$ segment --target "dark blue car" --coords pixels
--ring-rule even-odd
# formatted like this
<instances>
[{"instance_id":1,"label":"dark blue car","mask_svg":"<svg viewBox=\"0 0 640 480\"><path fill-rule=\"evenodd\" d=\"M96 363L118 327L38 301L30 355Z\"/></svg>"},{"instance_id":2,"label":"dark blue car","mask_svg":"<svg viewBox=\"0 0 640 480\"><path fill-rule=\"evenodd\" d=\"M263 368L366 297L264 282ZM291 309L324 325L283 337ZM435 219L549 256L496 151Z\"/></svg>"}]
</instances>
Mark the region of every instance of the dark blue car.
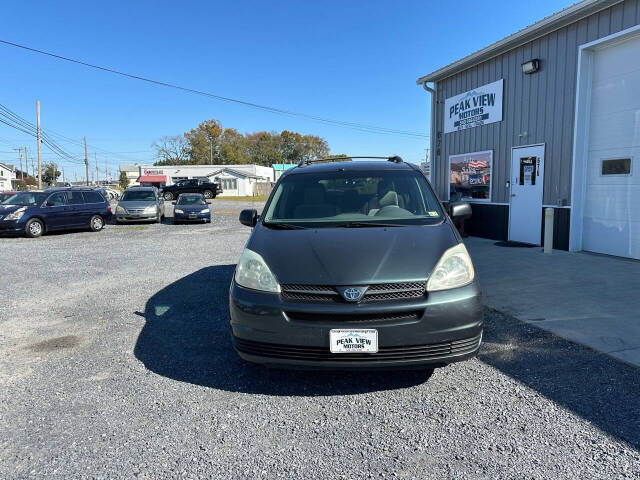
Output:
<instances>
[{"instance_id":1,"label":"dark blue car","mask_svg":"<svg viewBox=\"0 0 640 480\"><path fill-rule=\"evenodd\" d=\"M188 193L179 195L177 202L174 202L174 223L180 222L193 221L211 223L210 209L203 194L193 193Z\"/></svg>"},{"instance_id":2,"label":"dark blue car","mask_svg":"<svg viewBox=\"0 0 640 480\"><path fill-rule=\"evenodd\" d=\"M98 191L88 188L84 189L74 188L52 188L41 191L28 191L20 192L5 200L0 206L0 233L11 233L18 234L23 233L29 237L38 237L46 232L58 230L75 229L89 229L93 231L101 230L112 215L110 203Z\"/></svg>"}]
</instances>

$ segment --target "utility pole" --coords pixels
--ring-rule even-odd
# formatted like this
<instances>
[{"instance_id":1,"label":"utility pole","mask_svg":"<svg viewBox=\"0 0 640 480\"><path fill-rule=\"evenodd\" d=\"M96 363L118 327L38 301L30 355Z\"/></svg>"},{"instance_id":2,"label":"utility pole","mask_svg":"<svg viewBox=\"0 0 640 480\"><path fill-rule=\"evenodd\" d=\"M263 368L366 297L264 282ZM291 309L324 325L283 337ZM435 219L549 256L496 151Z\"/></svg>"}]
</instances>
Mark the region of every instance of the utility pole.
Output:
<instances>
[{"instance_id":1,"label":"utility pole","mask_svg":"<svg viewBox=\"0 0 640 480\"><path fill-rule=\"evenodd\" d=\"M210 141L210 164L213 165L212 147L212 144Z\"/></svg>"},{"instance_id":2,"label":"utility pole","mask_svg":"<svg viewBox=\"0 0 640 480\"><path fill-rule=\"evenodd\" d=\"M94 151L94 157L96 168L96 184L100 183L99 182L99 173L98 166L97 155Z\"/></svg>"},{"instance_id":3,"label":"utility pole","mask_svg":"<svg viewBox=\"0 0 640 480\"><path fill-rule=\"evenodd\" d=\"M24 149L25 157L25 169L27 172L27 177L28 175L28 159L27 148L25 145ZM22 174L22 180L24 180L24 171Z\"/></svg>"},{"instance_id":4,"label":"utility pole","mask_svg":"<svg viewBox=\"0 0 640 480\"><path fill-rule=\"evenodd\" d=\"M20 170L21 174L21 179L24 180L24 174L22 168L22 148L16 148L18 149L13 149L14 151L18 151L19 155Z\"/></svg>"},{"instance_id":5,"label":"utility pole","mask_svg":"<svg viewBox=\"0 0 640 480\"><path fill-rule=\"evenodd\" d=\"M40 103L38 99L36 103L37 111L37 140L38 162L38 188L41 189L42 187L42 171L41 148L41 137L40 114Z\"/></svg>"},{"instance_id":6,"label":"utility pole","mask_svg":"<svg viewBox=\"0 0 640 480\"><path fill-rule=\"evenodd\" d=\"M65 180L64 166L61 167L62 171L62 178L63 184L66 183Z\"/></svg>"},{"instance_id":7,"label":"utility pole","mask_svg":"<svg viewBox=\"0 0 640 480\"><path fill-rule=\"evenodd\" d=\"M87 150L86 136L83 137L84 141L84 145L85 157L84 159L86 171L86 184L88 187L89 183L89 168Z\"/></svg>"},{"instance_id":8,"label":"utility pole","mask_svg":"<svg viewBox=\"0 0 640 480\"><path fill-rule=\"evenodd\" d=\"M105 185L108 181L108 169L106 156L105 158Z\"/></svg>"}]
</instances>

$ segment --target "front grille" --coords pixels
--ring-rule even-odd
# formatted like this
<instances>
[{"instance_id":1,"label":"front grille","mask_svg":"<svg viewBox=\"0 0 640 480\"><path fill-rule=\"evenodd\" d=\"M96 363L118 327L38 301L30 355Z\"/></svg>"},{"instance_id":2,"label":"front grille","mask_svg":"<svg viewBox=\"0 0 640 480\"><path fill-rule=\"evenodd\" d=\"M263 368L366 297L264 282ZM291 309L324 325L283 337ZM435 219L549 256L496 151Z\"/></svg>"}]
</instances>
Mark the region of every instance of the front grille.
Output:
<instances>
[{"instance_id":1,"label":"front grille","mask_svg":"<svg viewBox=\"0 0 640 480\"><path fill-rule=\"evenodd\" d=\"M144 213L145 208L128 208L127 211L128 213L133 214L140 214Z\"/></svg>"},{"instance_id":2,"label":"front grille","mask_svg":"<svg viewBox=\"0 0 640 480\"><path fill-rule=\"evenodd\" d=\"M360 361L427 360L472 353L480 346L481 334L474 337L455 341L423 345L386 347L380 346L378 353L362 353L334 354L330 352L329 347L312 347L265 343L235 338L235 345L238 351L248 354L263 357L292 360L341 362Z\"/></svg>"},{"instance_id":3,"label":"front grille","mask_svg":"<svg viewBox=\"0 0 640 480\"><path fill-rule=\"evenodd\" d=\"M295 321L312 322L329 322L348 323L381 322L415 321L421 318L424 312L423 310L416 310L414 311L397 312L369 313L346 314L311 313L305 312L285 312L288 318Z\"/></svg>"},{"instance_id":4,"label":"front grille","mask_svg":"<svg viewBox=\"0 0 640 480\"><path fill-rule=\"evenodd\" d=\"M380 301L391 301L405 299L416 299L424 296L426 282L406 282L404 283L395 283L371 284L360 302L361 303ZM283 300L305 302L322 302L326 303L335 302L346 302L338 292L334 286L320 285L288 284L283 284L281 293Z\"/></svg>"}]
</instances>

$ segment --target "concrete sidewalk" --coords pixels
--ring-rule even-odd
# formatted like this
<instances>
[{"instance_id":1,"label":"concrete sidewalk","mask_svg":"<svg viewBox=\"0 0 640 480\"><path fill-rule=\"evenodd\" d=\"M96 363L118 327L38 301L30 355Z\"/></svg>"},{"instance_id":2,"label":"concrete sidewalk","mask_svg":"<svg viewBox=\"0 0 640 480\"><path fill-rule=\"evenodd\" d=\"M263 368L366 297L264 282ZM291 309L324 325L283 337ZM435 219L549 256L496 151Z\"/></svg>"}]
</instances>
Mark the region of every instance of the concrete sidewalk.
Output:
<instances>
[{"instance_id":1,"label":"concrete sidewalk","mask_svg":"<svg viewBox=\"0 0 640 480\"><path fill-rule=\"evenodd\" d=\"M530 248L498 246L496 241L470 237L465 242L474 262L484 295L485 304L568 339L580 343L634 365L640 366L640 261L585 253L571 253L554 250L552 254L544 254L539 246Z\"/></svg>"}]
</instances>

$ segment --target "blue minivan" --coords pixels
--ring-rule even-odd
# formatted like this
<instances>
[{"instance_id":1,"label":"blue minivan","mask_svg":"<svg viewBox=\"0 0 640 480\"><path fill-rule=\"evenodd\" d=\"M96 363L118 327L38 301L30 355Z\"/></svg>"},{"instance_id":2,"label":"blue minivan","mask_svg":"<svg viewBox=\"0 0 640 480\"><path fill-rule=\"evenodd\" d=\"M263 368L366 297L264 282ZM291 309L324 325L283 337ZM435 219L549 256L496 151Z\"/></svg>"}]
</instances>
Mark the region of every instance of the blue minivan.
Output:
<instances>
[{"instance_id":1,"label":"blue minivan","mask_svg":"<svg viewBox=\"0 0 640 480\"><path fill-rule=\"evenodd\" d=\"M0 233L23 233L29 237L38 237L46 232L58 230L75 229L89 229L93 231L101 230L112 215L110 204L99 191L88 188L52 188L40 191L25 191L17 193L0 204Z\"/></svg>"}]
</instances>

